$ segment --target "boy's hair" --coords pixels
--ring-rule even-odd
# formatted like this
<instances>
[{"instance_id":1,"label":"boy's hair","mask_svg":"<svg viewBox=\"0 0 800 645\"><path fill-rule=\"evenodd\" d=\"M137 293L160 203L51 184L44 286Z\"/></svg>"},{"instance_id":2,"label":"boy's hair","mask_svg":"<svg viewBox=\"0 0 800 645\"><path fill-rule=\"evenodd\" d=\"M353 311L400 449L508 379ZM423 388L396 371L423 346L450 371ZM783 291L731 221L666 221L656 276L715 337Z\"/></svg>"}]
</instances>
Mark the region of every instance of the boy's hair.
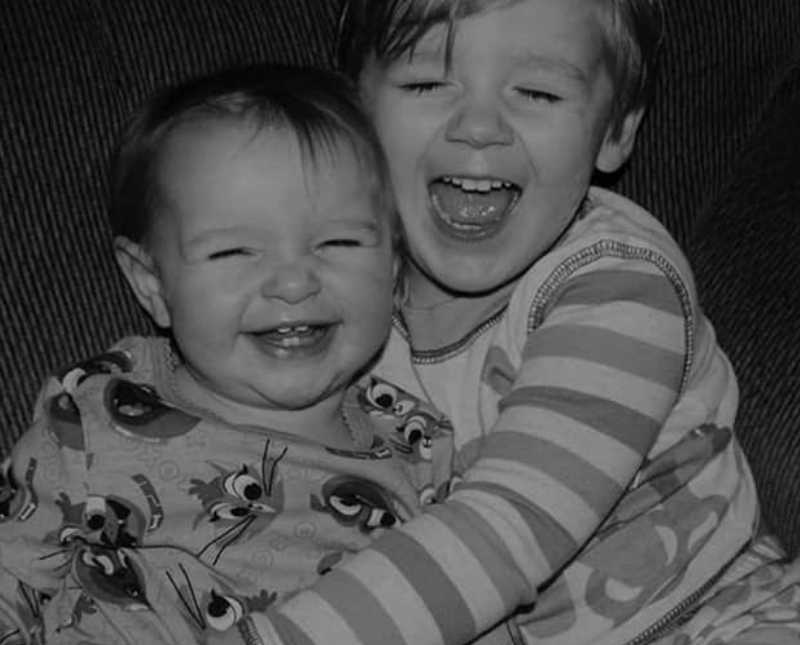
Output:
<instances>
[{"instance_id":1,"label":"boy's hair","mask_svg":"<svg viewBox=\"0 0 800 645\"><path fill-rule=\"evenodd\" d=\"M456 21L464 17L516 3L521 0L346 0L340 17L337 53L340 69L352 78L357 79L370 56L374 55L380 63L391 62L403 55L411 55L416 44L433 25L445 23L448 27L445 60L449 62ZM663 0L592 0L601 4L605 12L606 47L615 88L615 96L611 114L614 134L619 137L625 116L646 106L652 95L656 62L664 32Z\"/></svg>"},{"instance_id":2,"label":"boy's hair","mask_svg":"<svg viewBox=\"0 0 800 645\"><path fill-rule=\"evenodd\" d=\"M224 71L214 75L192 80L157 94L134 115L123 132L112 166L110 216L111 229L115 236L123 236L137 243L145 243L162 198L158 177L159 158L171 133L182 124L210 119L233 119L250 124L255 128L280 127L294 132L306 161L316 164L321 154L332 154L342 142L350 145L364 172L366 190L371 190L380 213L392 219L394 210L387 167L379 141L369 120L361 110L356 89L349 80L335 73L311 68L299 68L271 65L258 65Z\"/></svg>"}]
</instances>

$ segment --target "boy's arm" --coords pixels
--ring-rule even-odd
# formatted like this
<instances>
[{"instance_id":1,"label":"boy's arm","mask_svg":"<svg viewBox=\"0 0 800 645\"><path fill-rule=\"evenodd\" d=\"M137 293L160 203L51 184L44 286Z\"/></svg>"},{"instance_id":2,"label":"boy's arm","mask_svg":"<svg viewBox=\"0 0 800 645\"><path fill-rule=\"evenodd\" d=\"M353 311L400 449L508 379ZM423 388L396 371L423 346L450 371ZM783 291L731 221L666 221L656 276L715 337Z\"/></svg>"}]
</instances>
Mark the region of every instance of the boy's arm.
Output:
<instances>
[{"instance_id":1,"label":"boy's arm","mask_svg":"<svg viewBox=\"0 0 800 645\"><path fill-rule=\"evenodd\" d=\"M677 398L686 372L692 328L691 304L682 284L645 261L623 260L576 272L544 307L542 323L528 336L516 382L500 404L500 415L473 466L465 473L464 482L445 502L381 537L369 548L269 614L251 617L263 642L380 644L385 645L464 644L536 597L536 589L570 560L621 496L654 441Z\"/></svg>"}]
</instances>

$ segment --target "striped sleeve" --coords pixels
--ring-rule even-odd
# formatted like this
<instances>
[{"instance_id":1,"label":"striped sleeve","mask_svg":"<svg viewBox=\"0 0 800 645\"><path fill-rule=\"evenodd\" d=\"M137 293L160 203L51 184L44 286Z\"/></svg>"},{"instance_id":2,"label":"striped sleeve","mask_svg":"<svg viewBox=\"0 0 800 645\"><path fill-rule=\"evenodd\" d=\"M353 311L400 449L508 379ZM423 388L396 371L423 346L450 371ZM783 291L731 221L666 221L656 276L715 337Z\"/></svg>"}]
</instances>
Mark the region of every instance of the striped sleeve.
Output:
<instances>
[{"instance_id":1,"label":"striped sleeve","mask_svg":"<svg viewBox=\"0 0 800 645\"><path fill-rule=\"evenodd\" d=\"M691 308L681 283L648 260L602 259L576 271L555 290L537 327L527 335L520 367L510 392L501 400L499 416L473 465L466 471L463 484L443 503L377 540L370 548L270 614L271 627L287 644L339 643L396 645L465 644L536 597L536 588L560 569L589 537L622 494L651 446L678 396L686 370L691 334Z\"/></svg>"}]
</instances>

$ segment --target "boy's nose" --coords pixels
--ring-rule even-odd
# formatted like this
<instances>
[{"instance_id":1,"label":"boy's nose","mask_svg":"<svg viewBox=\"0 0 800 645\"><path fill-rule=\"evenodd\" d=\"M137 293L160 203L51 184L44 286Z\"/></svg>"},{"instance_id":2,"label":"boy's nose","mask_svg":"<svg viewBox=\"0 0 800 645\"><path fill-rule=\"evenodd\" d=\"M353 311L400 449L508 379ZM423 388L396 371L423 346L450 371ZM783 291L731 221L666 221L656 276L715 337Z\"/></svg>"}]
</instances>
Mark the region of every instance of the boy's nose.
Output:
<instances>
[{"instance_id":1,"label":"boy's nose","mask_svg":"<svg viewBox=\"0 0 800 645\"><path fill-rule=\"evenodd\" d=\"M447 125L446 134L448 140L465 143L478 148L494 145L510 145L513 141L514 136L513 131L496 105L489 102L480 103L472 101L464 101L451 117Z\"/></svg>"},{"instance_id":2,"label":"boy's nose","mask_svg":"<svg viewBox=\"0 0 800 645\"><path fill-rule=\"evenodd\" d=\"M261 292L264 297L282 300L290 304L295 304L315 295L321 290L321 283L312 259L298 258L274 264L267 269L261 287Z\"/></svg>"}]
</instances>

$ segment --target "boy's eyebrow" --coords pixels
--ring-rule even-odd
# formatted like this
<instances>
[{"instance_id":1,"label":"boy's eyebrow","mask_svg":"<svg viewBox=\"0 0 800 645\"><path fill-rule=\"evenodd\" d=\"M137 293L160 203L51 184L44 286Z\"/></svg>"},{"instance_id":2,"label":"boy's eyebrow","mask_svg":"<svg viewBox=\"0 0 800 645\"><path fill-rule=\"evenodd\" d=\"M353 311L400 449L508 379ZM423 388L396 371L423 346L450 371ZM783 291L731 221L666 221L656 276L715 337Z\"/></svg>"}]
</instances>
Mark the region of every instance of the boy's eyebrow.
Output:
<instances>
[{"instance_id":1,"label":"boy's eyebrow","mask_svg":"<svg viewBox=\"0 0 800 645\"><path fill-rule=\"evenodd\" d=\"M445 61L445 53L442 47L420 46L415 46L404 55L400 56L397 60L400 62L417 63L434 63L439 64Z\"/></svg>"},{"instance_id":2,"label":"boy's eyebrow","mask_svg":"<svg viewBox=\"0 0 800 645\"><path fill-rule=\"evenodd\" d=\"M586 70L563 58L547 56L536 52L526 51L522 51L515 55L515 60L517 64L521 66L539 68L548 72L552 72L565 75L582 84L589 84L589 77Z\"/></svg>"},{"instance_id":3,"label":"boy's eyebrow","mask_svg":"<svg viewBox=\"0 0 800 645\"><path fill-rule=\"evenodd\" d=\"M584 69L564 58L549 56L540 53L527 50L522 50L513 56L514 64L521 67L532 67L541 69L545 71L562 74L582 84L589 84L589 76ZM434 63L439 64L444 62L444 53L441 47L434 47L422 45L413 49L409 54L401 59L409 63Z\"/></svg>"}]
</instances>

